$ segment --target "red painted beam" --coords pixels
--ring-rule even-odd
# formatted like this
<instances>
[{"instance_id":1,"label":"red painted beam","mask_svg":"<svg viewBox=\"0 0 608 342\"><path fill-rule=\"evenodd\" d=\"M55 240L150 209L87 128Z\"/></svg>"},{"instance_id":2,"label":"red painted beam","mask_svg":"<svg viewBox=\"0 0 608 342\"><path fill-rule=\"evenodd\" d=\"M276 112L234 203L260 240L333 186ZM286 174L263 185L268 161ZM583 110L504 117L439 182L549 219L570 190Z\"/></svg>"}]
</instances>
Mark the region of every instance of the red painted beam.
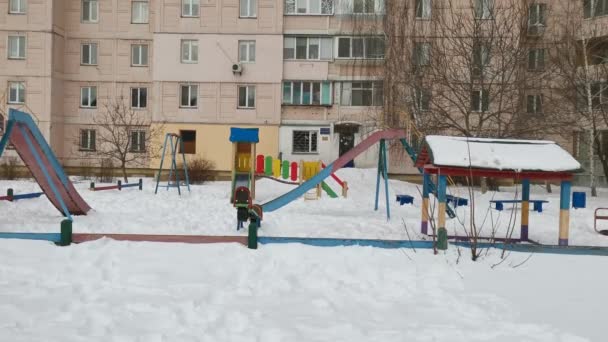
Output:
<instances>
[{"instance_id":1,"label":"red painted beam","mask_svg":"<svg viewBox=\"0 0 608 342\"><path fill-rule=\"evenodd\" d=\"M108 190L118 189L118 185L114 185L110 186L106 186L96 187L91 190L95 191Z\"/></svg>"},{"instance_id":2,"label":"red painted beam","mask_svg":"<svg viewBox=\"0 0 608 342\"><path fill-rule=\"evenodd\" d=\"M344 183L340 178L335 175L335 173L332 173L331 176L341 187L344 187ZM326 166L323 162L321 167L326 168Z\"/></svg>"},{"instance_id":3,"label":"red painted beam","mask_svg":"<svg viewBox=\"0 0 608 342\"><path fill-rule=\"evenodd\" d=\"M157 235L135 234L115 234L93 233L74 233L72 237L73 242L78 243L97 240L105 237L111 239L119 241L161 242L182 243L198 244L219 243L239 243L247 246L247 236L212 236L190 235Z\"/></svg>"},{"instance_id":4,"label":"red painted beam","mask_svg":"<svg viewBox=\"0 0 608 342\"><path fill-rule=\"evenodd\" d=\"M431 165L425 165L424 168L427 173L434 174L439 174L453 176L461 176L465 177L469 176L480 177L506 178L519 179L544 180L569 180L573 177L572 173L566 172L554 172L532 171L526 171L518 172L510 170L477 169L473 168L446 167Z\"/></svg>"}]
</instances>

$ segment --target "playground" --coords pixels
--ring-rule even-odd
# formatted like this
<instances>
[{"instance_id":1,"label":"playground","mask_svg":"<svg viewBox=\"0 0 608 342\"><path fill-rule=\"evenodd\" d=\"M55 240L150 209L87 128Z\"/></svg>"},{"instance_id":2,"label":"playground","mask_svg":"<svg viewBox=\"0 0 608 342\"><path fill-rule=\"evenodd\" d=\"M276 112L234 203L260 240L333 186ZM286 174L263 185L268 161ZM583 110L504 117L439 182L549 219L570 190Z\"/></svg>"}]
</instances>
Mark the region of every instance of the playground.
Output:
<instances>
[{"instance_id":1,"label":"playground","mask_svg":"<svg viewBox=\"0 0 608 342\"><path fill-rule=\"evenodd\" d=\"M10 140L36 179L0 181L0 240L2 287L2 340L52 340L132 340L137 337L147 341L180 340L336 340L543 341L598 341L606 335L598 317L606 316L604 285L608 278L599 271L608 267L608 237L597 232L608 229L608 222L595 209L608 206L608 189L599 189L599 197L587 197L583 206L570 200L587 189L570 186L571 173L578 167L568 154L551 142L511 141L465 141L479 149L468 171L517 180L516 184L485 193L449 182L448 176L462 174L462 158L446 160L445 155L459 155L457 140L444 155L431 139L416 161L426 181L421 185L387 178L388 140L397 141L414 157L400 130L377 131L336 161L286 161L256 154L257 130L235 129L226 139L233 143L233 179L193 186L183 176L177 188L168 181L135 177L128 183L105 184L66 175L28 116L17 113L11 117L0 151ZM466 236L471 214L480 226L479 235L486 238L482 258L476 263L468 257ZM352 158L371 147L379 153L378 169L341 168ZM549 156L545 160L520 158L512 151L484 157L484 148L520 149ZM179 174L177 167L179 136L169 135L169 177ZM433 255L432 222L437 222L439 255ZM542 179L559 181L548 194ZM66 245L75 241L70 247L58 247L50 241Z\"/></svg>"}]
</instances>

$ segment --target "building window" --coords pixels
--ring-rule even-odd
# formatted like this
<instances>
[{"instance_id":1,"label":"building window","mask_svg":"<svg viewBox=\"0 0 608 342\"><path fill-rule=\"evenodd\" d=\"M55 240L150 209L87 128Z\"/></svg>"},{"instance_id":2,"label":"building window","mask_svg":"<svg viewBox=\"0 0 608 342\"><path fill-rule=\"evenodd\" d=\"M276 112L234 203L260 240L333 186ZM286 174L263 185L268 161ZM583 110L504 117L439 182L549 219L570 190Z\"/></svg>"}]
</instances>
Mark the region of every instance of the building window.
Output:
<instances>
[{"instance_id":1,"label":"building window","mask_svg":"<svg viewBox=\"0 0 608 342\"><path fill-rule=\"evenodd\" d=\"M353 12L351 13L358 14L371 14L376 13L376 0L353 0Z\"/></svg>"},{"instance_id":2,"label":"building window","mask_svg":"<svg viewBox=\"0 0 608 342\"><path fill-rule=\"evenodd\" d=\"M255 62L256 50L256 42L254 41L239 41L239 62L247 63L251 63Z\"/></svg>"},{"instance_id":3,"label":"building window","mask_svg":"<svg viewBox=\"0 0 608 342\"><path fill-rule=\"evenodd\" d=\"M15 36L8 36L8 59L25 59L26 53L26 37L22 35Z\"/></svg>"},{"instance_id":4,"label":"building window","mask_svg":"<svg viewBox=\"0 0 608 342\"><path fill-rule=\"evenodd\" d=\"M185 17L198 17L199 15L199 0L182 0L182 16Z\"/></svg>"},{"instance_id":5,"label":"building window","mask_svg":"<svg viewBox=\"0 0 608 342\"><path fill-rule=\"evenodd\" d=\"M332 104L331 96L332 92L331 83L326 81L324 82L287 81L283 83L283 105L321 105L328 106Z\"/></svg>"},{"instance_id":6,"label":"building window","mask_svg":"<svg viewBox=\"0 0 608 342\"><path fill-rule=\"evenodd\" d=\"M146 137L146 132L143 130L135 130L130 132L130 142L129 151L133 153L142 153L146 151L146 147L145 143Z\"/></svg>"},{"instance_id":7,"label":"building window","mask_svg":"<svg viewBox=\"0 0 608 342\"><path fill-rule=\"evenodd\" d=\"M25 83L23 82L9 82L9 92L8 103L11 104L21 104L25 103Z\"/></svg>"},{"instance_id":8,"label":"building window","mask_svg":"<svg viewBox=\"0 0 608 342\"><path fill-rule=\"evenodd\" d=\"M475 12L475 18L478 19L492 19L493 17L494 5L494 0L475 0L475 4L474 8Z\"/></svg>"},{"instance_id":9,"label":"building window","mask_svg":"<svg viewBox=\"0 0 608 342\"><path fill-rule=\"evenodd\" d=\"M183 146L180 146L180 153L189 154L196 154L196 131L190 130L180 130L180 135L182 142Z\"/></svg>"},{"instance_id":10,"label":"building window","mask_svg":"<svg viewBox=\"0 0 608 342\"><path fill-rule=\"evenodd\" d=\"M476 112L484 112L488 111L489 107L489 94L487 90L477 90L471 92L471 111Z\"/></svg>"},{"instance_id":11,"label":"building window","mask_svg":"<svg viewBox=\"0 0 608 342\"><path fill-rule=\"evenodd\" d=\"M138 87L139 88L131 88L131 107L137 109L143 109L147 107L147 88L141 87L142 88Z\"/></svg>"},{"instance_id":12,"label":"building window","mask_svg":"<svg viewBox=\"0 0 608 342\"><path fill-rule=\"evenodd\" d=\"M81 65L96 65L98 64L97 60L98 52L98 44L96 43L86 43L81 45Z\"/></svg>"},{"instance_id":13,"label":"building window","mask_svg":"<svg viewBox=\"0 0 608 342\"><path fill-rule=\"evenodd\" d=\"M338 58L355 58L378 59L384 58L385 52L385 46L384 39L376 37L338 37Z\"/></svg>"},{"instance_id":14,"label":"building window","mask_svg":"<svg viewBox=\"0 0 608 342\"><path fill-rule=\"evenodd\" d=\"M147 44L133 44L132 46L131 44L132 60L132 66L147 66L148 64L148 52L149 48Z\"/></svg>"},{"instance_id":15,"label":"building window","mask_svg":"<svg viewBox=\"0 0 608 342\"><path fill-rule=\"evenodd\" d=\"M257 0L240 0L240 17L243 18L255 18L257 15Z\"/></svg>"},{"instance_id":16,"label":"building window","mask_svg":"<svg viewBox=\"0 0 608 342\"><path fill-rule=\"evenodd\" d=\"M12 14L25 14L26 12L26 0L10 0L9 9L9 13Z\"/></svg>"},{"instance_id":17,"label":"building window","mask_svg":"<svg viewBox=\"0 0 608 342\"><path fill-rule=\"evenodd\" d=\"M546 11L547 5L543 3L534 3L529 6L529 11L528 24L530 27L535 26L546 26Z\"/></svg>"},{"instance_id":18,"label":"building window","mask_svg":"<svg viewBox=\"0 0 608 342\"><path fill-rule=\"evenodd\" d=\"M333 14L334 6L334 0L285 0L285 14L294 15L329 15Z\"/></svg>"},{"instance_id":19,"label":"building window","mask_svg":"<svg viewBox=\"0 0 608 342\"><path fill-rule=\"evenodd\" d=\"M584 17L587 18L597 17L601 16L608 15L608 0L583 0L584 6Z\"/></svg>"},{"instance_id":20,"label":"building window","mask_svg":"<svg viewBox=\"0 0 608 342\"><path fill-rule=\"evenodd\" d=\"M527 113L530 114L538 114L542 113L542 95L527 95Z\"/></svg>"},{"instance_id":21,"label":"building window","mask_svg":"<svg viewBox=\"0 0 608 342\"><path fill-rule=\"evenodd\" d=\"M383 81L362 81L360 82L341 82L341 105L348 106L379 106L383 105Z\"/></svg>"},{"instance_id":22,"label":"building window","mask_svg":"<svg viewBox=\"0 0 608 342\"><path fill-rule=\"evenodd\" d=\"M95 151L96 149L96 131L92 129L83 129L81 130L80 131L80 144L79 149L82 151Z\"/></svg>"},{"instance_id":23,"label":"building window","mask_svg":"<svg viewBox=\"0 0 608 342\"><path fill-rule=\"evenodd\" d=\"M490 63L490 49L488 45L484 43L480 42L475 42L473 46L473 61L472 65L473 69L473 76L481 76L483 72Z\"/></svg>"},{"instance_id":24,"label":"building window","mask_svg":"<svg viewBox=\"0 0 608 342\"><path fill-rule=\"evenodd\" d=\"M181 59L182 63L198 63L198 40L181 40Z\"/></svg>"},{"instance_id":25,"label":"building window","mask_svg":"<svg viewBox=\"0 0 608 342\"><path fill-rule=\"evenodd\" d=\"M544 70L545 58L545 49L539 48L533 48L528 51L528 70L531 71L540 71Z\"/></svg>"},{"instance_id":26,"label":"building window","mask_svg":"<svg viewBox=\"0 0 608 342\"><path fill-rule=\"evenodd\" d=\"M255 86L249 85L245 86L238 86L238 108L251 109L255 108L255 104L256 90Z\"/></svg>"},{"instance_id":27,"label":"building window","mask_svg":"<svg viewBox=\"0 0 608 342\"><path fill-rule=\"evenodd\" d=\"M330 60L332 57L332 51L333 39L329 37L284 37L284 59L289 60L297 59L302 60Z\"/></svg>"},{"instance_id":28,"label":"building window","mask_svg":"<svg viewBox=\"0 0 608 342\"><path fill-rule=\"evenodd\" d=\"M81 99L80 106L83 108L96 108L97 106L97 87L93 86L90 86L86 87L82 87L81 90Z\"/></svg>"},{"instance_id":29,"label":"building window","mask_svg":"<svg viewBox=\"0 0 608 342\"><path fill-rule=\"evenodd\" d=\"M427 89L421 89L417 88L419 89L415 89L414 96L414 102L416 110L420 112L427 111L431 110L430 109L431 92Z\"/></svg>"},{"instance_id":30,"label":"building window","mask_svg":"<svg viewBox=\"0 0 608 342\"><path fill-rule=\"evenodd\" d=\"M318 153L318 131L292 131L292 153L296 154L297 153Z\"/></svg>"},{"instance_id":31,"label":"building window","mask_svg":"<svg viewBox=\"0 0 608 342\"><path fill-rule=\"evenodd\" d=\"M98 20L98 0L82 0L82 11L81 16L82 22L97 22Z\"/></svg>"},{"instance_id":32,"label":"building window","mask_svg":"<svg viewBox=\"0 0 608 342\"><path fill-rule=\"evenodd\" d=\"M149 5L148 0L132 0L132 11L131 22L137 24L148 23L149 19L149 14L148 16L149 10Z\"/></svg>"},{"instance_id":33,"label":"building window","mask_svg":"<svg viewBox=\"0 0 608 342\"><path fill-rule=\"evenodd\" d=\"M601 107L607 108L604 106L608 105L608 82L599 82L591 85L591 95L593 108L603 108Z\"/></svg>"},{"instance_id":34,"label":"building window","mask_svg":"<svg viewBox=\"0 0 608 342\"><path fill-rule=\"evenodd\" d=\"M426 66L430 65L431 53L431 44L428 42L416 42L414 46L414 54L413 58L415 66Z\"/></svg>"},{"instance_id":35,"label":"building window","mask_svg":"<svg viewBox=\"0 0 608 342\"><path fill-rule=\"evenodd\" d=\"M180 107L189 108L197 108L198 90L198 85L190 84L185 84L180 86Z\"/></svg>"},{"instance_id":36,"label":"building window","mask_svg":"<svg viewBox=\"0 0 608 342\"><path fill-rule=\"evenodd\" d=\"M416 0L416 18L419 19L430 19L431 17L431 1L433 0Z\"/></svg>"}]
</instances>

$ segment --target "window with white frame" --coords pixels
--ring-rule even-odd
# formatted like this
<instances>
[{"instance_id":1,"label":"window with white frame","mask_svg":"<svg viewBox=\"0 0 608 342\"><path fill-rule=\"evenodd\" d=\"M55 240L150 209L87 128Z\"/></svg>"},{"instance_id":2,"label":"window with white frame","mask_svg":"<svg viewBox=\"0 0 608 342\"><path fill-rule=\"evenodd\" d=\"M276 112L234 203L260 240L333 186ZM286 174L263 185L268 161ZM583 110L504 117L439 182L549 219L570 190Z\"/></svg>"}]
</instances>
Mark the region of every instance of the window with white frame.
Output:
<instances>
[{"instance_id":1,"label":"window with white frame","mask_svg":"<svg viewBox=\"0 0 608 342\"><path fill-rule=\"evenodd\" d=\"M593 108L599 108L604 107L608 105L608 82L596 82L591 85L591 95Z\"/></svg>"},{"instance_id":2,"label":"window with white frame","mask_svg":"<svg viewBox=\"0 0 608 342\"><path fill-rule=\"evenodd\" d=\"M474 8L475 14L475 18L478 19L492 19L493 17L494 5L494 0L475 0Z\"/></svg>"},{"instance_id":3,"label":"window with white frame","mask_svg":"<svg viewBox=\"0 0 608 342\"><path fill-rule=\"evenodd\" d=\"M420 112L430 110L430 108L431 92L427 89L417 88L414 92L414 105L416 110Z\"/></svg>"},{"instance_id":4,"label":"window with white frame","mask_svg":"<svg viewBox=\"0 0 608 342\"><path fill-rule=\"evenodd\" d=\"M148 0L132 0L131 22L136 24L149 23L149 4Z\"/></svg>"},{"instance_id":5,"label":"window with white frame","mask_svg":"<svg viewBox=\"0 0 608 342\"><path fill-rule=\"evenodd\" d=\"M490 48L487 43L481 42L475 42L473 46L473 74L477 76L481 75L482 73L490 63Z\"/></svg>"},{"instance_id":6,"label":"window with white frame","mask_svg":"<svg viewBox=\"0 0 608 342\"><path fill-rule=\"evenodd\" d=\"M285 81L283 84L283 105L317 105L330 106L332 103L331 93L332 95L332 87L330 82L326 81L318 82L320 81Z\"/></svg>"},{"instance_id":7,"label":"window with white frame","mask_svg":"<svg viewBox=\"0 0 608 342\"><path fill-rule=\"evenodd\" d=\"M430 19L431 17L431 1L433 0L416 0L416 18L419 19Z\"/></svg>"},{"instance_id":8,"label":"window with white frame","mask_svg":"<svg viewBox=\"0 0 608 342\"><path fill-rule=\"evenodd\" d=\"M284 59L289 60L297 59L300 60L328 60L332 59L333 42L333 38L329 37L284 37Z\"/></svg>"},{"instance_id":9,"label":"window with white frame","mask_svg":"<svg viewBox=\"0 0 608 342\"><path fill-rule=\"evenodd\" d=\"M81 5L82 3L81 10L81 18L82 22L97 22L98 20L98 0L82 0Z\"/></svg>"},{"instance_id":10,"label":"window with white frame","mask_svg":"<svg viewBox=\"0 0 608 342\"><path fill-rule=\"evenodd\" d=\"M375 37L338 37L338 58L354 58L377 59L383 59L385 55L385 43L383 38Z\"/></svg>"},{"instance_id":11,"label":"window with white frame","mask_svg":"<svg viewBox=\"0 0 608 342\"><path fill-rule=\"evenodd\" d=\"M80 107L85 108L96 108L97 106L97 87L95 86L87 86L85 87L81 87L81 96Z\"/></svg>"},{"instance_id":12,"label":"window with white frame","mask_svg":"<svg viewBox=\"0 0 608 342\"><path fill-rule=\"evenodd\" d=\"M353 0L353 13L358 14L371 14L376 13L376 0Z\"/></svg>"},{"instance_id":13,"label":"window with white frame","mask_svg":"<svg viewBox=\"0 0 608 342\"><path fill-rule=\"evenodd\" d=\"M318 153L318 131L314 130L293 130L292 133L292 153L299 154Z\"/></svg>"},{"instance_id":14,"label":"window with white frame","mask_svg":"<svg viewBox=\"0 0 608 342\"><path fill-rule=\"evenodd\" d=\"M238 108L250 109L255 108L256 88L252 85L245 85L243 86L238 86Z\"/></svg>"},{"instance_id":15,"label":"window with white frame","mask_svg":"<svg viewBox=\"0 0 608 342\"><path fill-rule=\"evenodd\" d=\"M608 0L583 0L584 12L584 17L587 18L597 17L601 16L608 15Z\"/></svg>"},{"instance_id":16,"label":"window with white frame","mask_svg":"<svg viewBox=\"0 0 608 342\"><path fill-rule=\"evenodd\" d=\"M26 55L26 37L23 35L8 35L8 59L25 59Z\"/></svg>"},{"instance_id":17,"label":"window with white frame","mask_svg":"<svg viewBox=\"0 0 608 342\"><path fill-rule=\"evenodd\" d=\"M198 85L194 84L182 84L180 87L180 107L189 108L196 108L198 101Z\"/></svg>"},{"instance_id":18,"label":"window with white frame","mask_svg":"<svg viewBox=\"0 0 608 342\"><path fill-rule=\"evenodd\" d=\"M80 132L79 150L84 151L95 151L96 149L96 131L93 129L81 129Z\"/></svg>"},{"instance_id":19,"label":"window with white frame","mask_svg":"<svg viewBox=\"0 0 608 342\"><path fill-rule=\"evenodd\" d=\"M528 70L531 71L540 71L544 70L545 60L545 51L547 51L543 48L531 48L528 52Z\"/></svg>"},{"instance_id":20,"label":"window with white frame","mask_svg":"<svg viewBox=\"0 0 608 342\"><path fill-rule=\"evenodd\" d=\"M526 109L528 114L538 114L542 113L542 106L543 98L542 94L536 94L532 95L527 95L527 104Z\"/></svg>"},{"instance_id":21,"label":"window with white frame","mask_svg":"<svg viewBox=\"0 0 608 342\"><path fill-rule=\"evenodd\" d=\"M84 43L82 44L81 45L81 65L96 65L98 64L97 59L98 61L98 44L96 43Z\"/></svg>"},{"instance_id":22,"label":"window with white frame","mask_svg":"<svg viewBox=\"0 0 608 342\"><path fill-rule=\"evenodd\" d=\"M134 88L131 88L131 107L137 109L143 109L147 107L147 88L143 87L138 87Z\"/></svg>"},{"instance_id":23,"label":"window with white frame","mask_svg":"<svg viewBox=\"0 0 608 342\"><path fill-rule=\"evenodd\" d=\"M528 23L529 26L546 26L546 13L547 5L543 3L534 3L529 6Z\"/></svg>"},{"instance_id":24,"label":"window with white frame","mask_svg":"<svg viewBox=\"0 0 608 342\"><path fill-rule=\"evenodd\" d=\"M181 41L181 59L182 63L198 63L198 40L192 40L186 39Z\"/></svg>"},{"instance_id":25,"label":"window with white frame","mask_svg":"<svg viewBox=\"0 0 608 342\"><path fill-rule=\"evenodd\" d=\"M285 0L285 8L284 13L290 15L329 15L333 14L334 6L334 0Z\"/></svg>"},{"instance_id":26,"label":"window with white frame","mask_svg":"<svg viewBox=\"0 0 608 342\"><path fill-rule=\"evenodd\" d=\"M254 41L239 41L239 62L244 63L254 63L256 58L256 42Z\"/></svg>"},{"instance_id":27,"label":"window with white frame","mask_svg":"<svg viewBox=\"0 0 608 342\"><path fill-rule=\"evenodd\" d=\"M340 103L344 106L379 106L383 105L383 81L360 81L356 82L341 82L341 96Z\"/></svg>"},{"instance_id":28,"label":"window with white frame","mask_svg":"<svg viewBox=\"0 0 608 342\"><path fill-rule=\"evenodd\" d=\"M199 0L182 0L182 12L181 12L183 17L198 17L200 12L199 13L200 4Z\"/></svg>"},{"instance_id":29,"label":"window with white frame","mask_svg":"<svg viewBox=\"0 0 608 342\"><path fill-rule=\"evenodd\" d=\"M130 140L129 151L133 153L142 153L146 151L146 146L145 142L146 138L146 131L144 130L134 130L130 132Z\"/></svg>"},{"instance_id":30,"label":"window with white frame","mask_svg":"<svg viewBox=\"0 0 608 342\"><path fill-rule=\"evenodd\" d=\"M240 0L240 17L243 18L253 18L257 17L257 0Z\"/></svg>"},{"instance_id":31,"label":"window with white frame","mask_svg":"<svg viewBox=\"0 0 608 342\"><path fill-rule=\"evenodd\" d=\"M25 83L23 82L9 82L9 90L8 103L11 104L21 104L25 103Z\"/></svg>"},{"instance_id":32,"label":"window with white frame","mask_svg":"<svg viewBox=\"0 0 608 342\"><path fill-rule=\"evenodd\" d=\"M148 56L149 46L146 44L132 44L131 47L132 60L131 61L132 66L147 66L148 64Z\"/></svg>"},{"instance_id":33,"label":"window with white frame","mask_svg":"<svg viewBox=\"0 0 608 342\"><path fill-rule=\"evenodd\" d=\"M9 7L9 13L12 14L25 14L26 12L27 0L10 0Z\"/></svg>"},{"instance_id":34,"label":"window with white frame","mask_svg":"<svg viewBox=\"0 0 608 342\"><path fill-rule=\"evenodd\" d=\"M471 92L471 111L476 112L484 112L488 111L489 107L489 94L487 90L476 90Z\"/></svg>"},{"instance_id":35,"label":"window with white frame","mask_svg":"<svg viewBox=\"0 0 608 342\"><path fill-rule=\"evenodd\" d=\"M414 54L413 58L415 66L426 66L430 65L431 57L431 44L428 42L414 42Z\"/></svg>"}]
</instances>

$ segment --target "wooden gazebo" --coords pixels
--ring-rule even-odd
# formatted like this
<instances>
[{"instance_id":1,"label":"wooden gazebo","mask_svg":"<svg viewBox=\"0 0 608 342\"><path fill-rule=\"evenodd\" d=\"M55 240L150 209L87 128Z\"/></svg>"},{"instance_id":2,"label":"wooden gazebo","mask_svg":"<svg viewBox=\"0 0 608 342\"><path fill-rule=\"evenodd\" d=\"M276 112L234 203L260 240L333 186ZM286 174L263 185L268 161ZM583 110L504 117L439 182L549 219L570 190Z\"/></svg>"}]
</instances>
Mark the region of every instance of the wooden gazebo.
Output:
<instances>
[{"instance_id":1,"label":"wooden gazebo","mask_svg":"<svg viewBox=\"0 0 608 342\"><path fill-rule=\"evenodd\" d=\"M444 136L426 136L425 142L416 162L416 166L423 169L423 193L421 231L424 235L428 233L429 206L429 186L432 174L437 175L438 220L437 240L439 249L446 249L448 236L445 226L446 220L445 214L447 177L480 177L509 178L522 182L521 204L521 232L520 239L524 241L528 240L530 181L561 181L560 196L559 245L568 246L571 182L573 174L581 168L580 163L565 150L552 141L472 138Z\"/></svg>"}]
</instances>

